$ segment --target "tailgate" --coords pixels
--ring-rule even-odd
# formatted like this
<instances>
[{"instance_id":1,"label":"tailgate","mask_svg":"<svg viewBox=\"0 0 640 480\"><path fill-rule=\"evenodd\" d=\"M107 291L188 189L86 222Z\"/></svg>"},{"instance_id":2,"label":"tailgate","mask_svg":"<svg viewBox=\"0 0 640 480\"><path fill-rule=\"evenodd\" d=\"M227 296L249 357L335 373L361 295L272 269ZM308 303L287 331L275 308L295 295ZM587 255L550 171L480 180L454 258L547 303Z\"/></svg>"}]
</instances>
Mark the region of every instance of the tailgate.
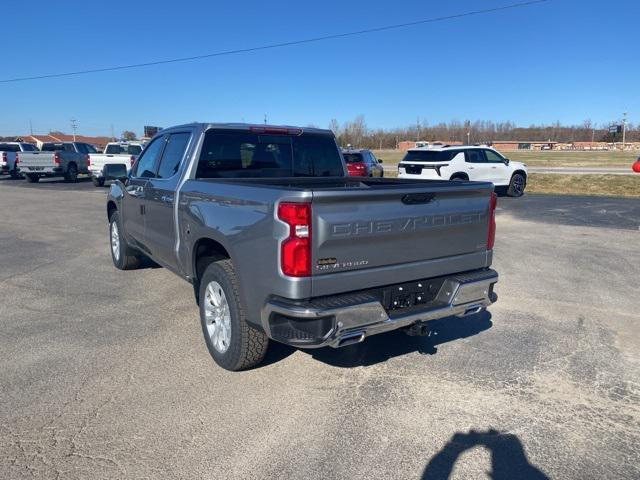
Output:
<instances>
[{"instance_id":1,"label":"tailgate","mask_svg":"<svg viewBox=\"0 0 640 480\"><path fill-rule=\"evenodd\" d=\"M29 153L19 153L19 168L36 167L54 167L58 166L54 161L54 153L50 152L33 152Z\"/></svg>"},{"instance_id":2,"label":"tailgate","mask_svg":"<svg viewBox=\"0 0 640 480\"><path fill-rule=\"evenodd\" d=\"M477 262L487 263L486 247L490 198L493 186L488 183L416 182L403 185L384 186L346 191L313 191L313 249L312 262L314 278L318 280L327 275L351 277L355 282L353 289L395 282L428 277L433 273L440 275L467 270L467 265L459 259L476 259L468 264L468 269L484 267ZM375 276L363 282L357 272ZM385 279L385 271L395 273ZM438 269L428 268L429 264L438 265Z\"/></svg>"},{"instance_id":3,"label":"tailgate","mask_svg":"<svg viewBox=\"0 0 640 480\"><path fill-rule=\"evenodd\" d=\"M91 167L102 167L107 164L123 164L129 167L131 155L125 154L126 155L118 154L89 154L90 162Z\"/></svg>"}]
</instances>

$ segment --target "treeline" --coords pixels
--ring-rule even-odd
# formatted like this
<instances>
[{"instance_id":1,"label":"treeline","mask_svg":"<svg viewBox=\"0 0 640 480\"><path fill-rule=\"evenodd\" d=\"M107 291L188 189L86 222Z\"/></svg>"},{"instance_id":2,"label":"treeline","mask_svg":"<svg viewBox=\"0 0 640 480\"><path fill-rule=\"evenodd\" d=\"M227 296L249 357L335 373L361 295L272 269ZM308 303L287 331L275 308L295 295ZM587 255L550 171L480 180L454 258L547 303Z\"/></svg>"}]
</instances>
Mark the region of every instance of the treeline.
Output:
<instances>
[{"instance_id":1,"label":"treeline","mask_svg":"<svg viewBox=\"0 0 640 480\"><path fill-rule=\"evenodd\" d=\"M425 122L417 122L413 125L399 128L383 129L368 129L364 116L360 115L354 119L341 124L333 118L329 126L336 136L341 146L350 145L361 148L396 148L397 143L405 140L444 141L456 141L466 143L484 143L502 140L531 141L550 141L568 143L576 141L587 142L618 142L622 141L622 134L613 135L609 133L609 125L596 125L587 119L580 125L563 126L559 122L549 125L531 125L527 127L516 126L513 122L473 121L457 121L443 122L431 125ZM626 142L640 142L640 127L632 124L627 124Z\"/></svg>"}]
</instances>

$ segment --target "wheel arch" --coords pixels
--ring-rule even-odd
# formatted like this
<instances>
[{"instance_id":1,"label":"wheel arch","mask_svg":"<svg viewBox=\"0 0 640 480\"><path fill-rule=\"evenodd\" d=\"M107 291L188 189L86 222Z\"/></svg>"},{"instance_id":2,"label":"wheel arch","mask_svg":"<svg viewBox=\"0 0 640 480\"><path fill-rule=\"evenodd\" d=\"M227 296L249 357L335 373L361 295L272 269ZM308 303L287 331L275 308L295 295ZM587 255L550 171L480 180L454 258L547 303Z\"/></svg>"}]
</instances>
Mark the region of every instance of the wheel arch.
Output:
<instances>
[{"instance_id":1,"label":"wheel arch","mask_svg":"<svg viewBox=\"0 0 640 480\"><path fill-rule=\"evenodd\" d=\"M118 210L116 203L112 200L107 201L107 211L108 221L110 221L113 214L115 212Z\"/></svg>"},{"instance_id":2,"label":"wheel arch","mask_svg":"<svg viewBox=\"0 0 640 480\"><path fill-rule=\"evenodd\" d=\"M202 237L195 242L192 249L192 280L196 301L199 305L199 298L200 280L207 267L210 263L225 259L231 259L231 256L227 248L221 243L209 237Z\"/></svg>"},{"instance_id":3,"label":"wheel arch","mask_svg":"<svg viewBox=\"0 0 640 480\"><path fill-rule=\"evenodd\" d=\"M463 172L455 172L450 176L450 180L457 179L455 178L460 178L467 181L469 180L469 177L467 173Z\"/></svg>"}]
</instances>

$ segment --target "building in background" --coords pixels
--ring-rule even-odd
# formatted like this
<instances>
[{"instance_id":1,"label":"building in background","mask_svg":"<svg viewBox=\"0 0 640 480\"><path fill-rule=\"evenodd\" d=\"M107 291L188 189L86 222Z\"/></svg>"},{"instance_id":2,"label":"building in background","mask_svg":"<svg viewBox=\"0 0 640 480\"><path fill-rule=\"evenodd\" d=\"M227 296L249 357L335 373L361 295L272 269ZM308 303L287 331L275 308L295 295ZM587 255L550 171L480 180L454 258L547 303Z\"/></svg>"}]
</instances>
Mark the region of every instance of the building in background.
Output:
<instances>
[{"instance_id":1,"label":"building in background","mask_svg":"<svg viewBox=\"0 0 640 480\"><path fill-rule=\"evenodd\" d=\"M491 146L500 151L527 150L551 150L555 149L558 142L548 141L505 141L497 140L492 142Z\"/></svg>"},{"instance_id":2,"label":"building in background","mask_svg":"<svg viewBox=\"0 0 640 480\"><path fill-rule=\"evenodd\" d=\"M49 134L43 135L35 134L23 135L15 137L21 141L35 144L39 148L41 148L43 143L56 142L69 142L74 141L74 136L71 134L66 134L62 132L50 132ZM114 141L111 137L97 136L88 136L75 134L75 141L87 143L94 145L99 150L103 150L108 142Z\"/></svg>"}]
</instances>

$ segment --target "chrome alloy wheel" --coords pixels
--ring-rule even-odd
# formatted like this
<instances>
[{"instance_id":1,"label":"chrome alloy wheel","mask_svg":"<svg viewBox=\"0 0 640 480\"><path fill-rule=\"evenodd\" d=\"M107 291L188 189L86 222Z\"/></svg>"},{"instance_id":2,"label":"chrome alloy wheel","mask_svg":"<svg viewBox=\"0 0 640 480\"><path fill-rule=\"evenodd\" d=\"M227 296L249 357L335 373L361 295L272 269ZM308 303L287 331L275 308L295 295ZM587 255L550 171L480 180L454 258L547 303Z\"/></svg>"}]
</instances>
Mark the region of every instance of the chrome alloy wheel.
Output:
<instances>
[{"instance_id":1,"label":"chrome alloy wheel","mask_svg":"<svg viewBox=\"0 0 640 480\"><path fill-rule=\"evenodd\" d=\"M120 240L118 226L116 221L112 221L110 229L111 229L111 247L113 255L116 261L119 261L120 257Z\"/></svg>"},{"instance_id":2,"label":"chrome alloy wheel","mask_svg":"<svg viewBox=\"0 0 640 480\"><path fill-rule=\"evenodd\" d=\"M204 305L207 333L211 341L211 343L218 352L225 353L229 347L231 335L231 321L229 305L222 287L218 282L212 281L207 286L205 293Z\"/></svg>"}]
</instances>

